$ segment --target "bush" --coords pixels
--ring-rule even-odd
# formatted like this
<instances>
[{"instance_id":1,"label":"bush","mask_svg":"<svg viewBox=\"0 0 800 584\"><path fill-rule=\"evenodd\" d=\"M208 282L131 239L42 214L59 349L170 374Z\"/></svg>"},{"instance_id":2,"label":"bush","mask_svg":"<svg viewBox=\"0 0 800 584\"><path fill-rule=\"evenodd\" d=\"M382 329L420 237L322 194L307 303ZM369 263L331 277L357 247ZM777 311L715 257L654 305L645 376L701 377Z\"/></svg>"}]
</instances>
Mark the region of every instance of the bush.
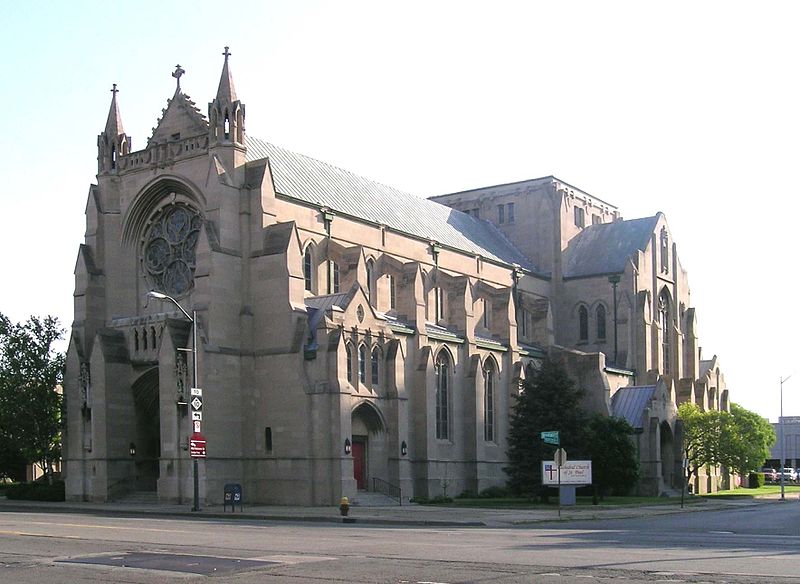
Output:
<instances>
[{"instance_id":1,"label":"bush","mask_svg":"<svg viewBox=\"0 0 800 584\"><path fill-rule=\"evenodd\" d=\"M508 490L506 487L498 486L491 486L481 491L478 498L503 498L508 497Z\"/></svg>"},{"instance_id":2,"label":"bush","mask_svg":"<svg viewBox=\"0 0 800 584\"><path fill-rule=\"evenodd\" d=\"M474 491L468 490L464 490L462 493L456 496L456 499L474 499L478 497L478 496Z\"/></svg>"},{"instance_id":3,"label":"bush","mask_svg":"<svg viewBox=\"0 0 800 584\"><path fill-rule=\"evenodd\" d=\"M63 481L55 481L52 485L47 483L21 483L9 485L5 490L6 499L17 500L56 501L65 501L65 486Z\"/></svg>"},{"instance_id":4,"label":"bush","mask_svg":"<svg viewBox=\"0 0 800 584\"><path fill-rule=\"evenodd\" d=\"M761 487L765 485L765 474L760 472L751 472L748 477L748 488L757 488Z\"/></svg>"}]
</instances>

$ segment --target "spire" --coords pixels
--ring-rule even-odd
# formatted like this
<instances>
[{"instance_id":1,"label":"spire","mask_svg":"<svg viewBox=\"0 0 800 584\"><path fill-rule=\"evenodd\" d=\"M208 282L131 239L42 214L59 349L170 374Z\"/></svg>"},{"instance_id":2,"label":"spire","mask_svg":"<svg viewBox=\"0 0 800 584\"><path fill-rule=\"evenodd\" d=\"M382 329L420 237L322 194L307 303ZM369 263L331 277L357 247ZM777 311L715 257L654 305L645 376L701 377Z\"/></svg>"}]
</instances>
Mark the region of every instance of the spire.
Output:
<instances>
[{"instance_id":1,"label":"spire","mask_svg":"<svg viewBox=\"0 0 800 584\"><path fill-rule=\"evenodd\" d=\"M230 103L237 101L233 80L230 71L228 61L231 54L229 51L229 47L226 46L223 53L224 57L224 63L216 98L220 101L226 101Z\"/></svg>"},{"instance_id":2,"label":"spire","mask_svg":"<svg viewBox=\"0 0 800 584\"><path fill-rule=\"evenodd\" d=\"M98 174L115 173L118 169L118 158L129 153L131 146L131 139L125 134L117 101L118 86L114 83L111 90L112 99L104 131L98 137Z\"/></svg>"},{"instance_id":3,"label":"spire","mask_svg":"<svg viewBox=\"0 0 800 584\"><path fill-rule=\"evenodd\" d=\"M209 128L211 145L236 145L243 148L245 140L244 135L245 106L237 98L232 77L229 66L229 58L231 54L227 45L223 53L224 63L216 97L209 105Z\"/></svg>"},{"instance_id":4,"label":"spire","mask_svg":"<svg viewBox=\"0 0 800 584\"><path fill-rule=\"evenodd\" d=\"M107 136L116 138L124 132L120 113L116 98L119 91L117 88L117 84L113 84L112 91L112 99L105 128L105 133Z\"/></svg>"}]
</instances>

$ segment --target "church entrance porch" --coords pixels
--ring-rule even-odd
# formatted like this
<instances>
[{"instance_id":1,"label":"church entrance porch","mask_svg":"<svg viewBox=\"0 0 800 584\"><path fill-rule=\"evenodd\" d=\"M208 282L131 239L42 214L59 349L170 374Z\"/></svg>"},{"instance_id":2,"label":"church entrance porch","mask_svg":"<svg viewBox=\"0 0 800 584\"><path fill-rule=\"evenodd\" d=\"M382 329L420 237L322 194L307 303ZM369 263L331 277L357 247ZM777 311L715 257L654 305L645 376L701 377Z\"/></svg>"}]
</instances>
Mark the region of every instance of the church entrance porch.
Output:
<instances>
[{"instance_id":1,"label":"church entrance porch","mask_svg":"<svg viewBox=\"0 0 800 584\"><path fill-rule=\"evenodd\" d=\"M351 422L351 433L353 468L353 475L358 491L371 491L374 478L386 481L388 478L389 468L386 426L378 409L371 402L364 402L353 410Z\"/></svg>"}]
</instances>

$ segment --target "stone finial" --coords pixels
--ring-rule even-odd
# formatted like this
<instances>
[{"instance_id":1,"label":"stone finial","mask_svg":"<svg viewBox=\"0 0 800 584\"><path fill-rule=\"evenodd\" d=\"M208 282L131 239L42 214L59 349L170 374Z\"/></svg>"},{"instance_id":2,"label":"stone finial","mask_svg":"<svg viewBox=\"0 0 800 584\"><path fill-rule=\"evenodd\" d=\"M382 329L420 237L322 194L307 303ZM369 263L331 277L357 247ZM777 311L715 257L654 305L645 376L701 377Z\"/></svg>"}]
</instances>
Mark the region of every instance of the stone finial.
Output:
<instances>
[{"instance_id":1,"label":"stone finial","mask_svg":"<svg viewBox=\"0 0 800 584\"><path fill-rule=\"evenodd\" d=\"M185 70L179 65L181 64L177 64L175 70L172 74L173 77L176 78L177 82L177 86L176 90L180 92L180 77L185 74Z\"/></svg>"}]
</instances>

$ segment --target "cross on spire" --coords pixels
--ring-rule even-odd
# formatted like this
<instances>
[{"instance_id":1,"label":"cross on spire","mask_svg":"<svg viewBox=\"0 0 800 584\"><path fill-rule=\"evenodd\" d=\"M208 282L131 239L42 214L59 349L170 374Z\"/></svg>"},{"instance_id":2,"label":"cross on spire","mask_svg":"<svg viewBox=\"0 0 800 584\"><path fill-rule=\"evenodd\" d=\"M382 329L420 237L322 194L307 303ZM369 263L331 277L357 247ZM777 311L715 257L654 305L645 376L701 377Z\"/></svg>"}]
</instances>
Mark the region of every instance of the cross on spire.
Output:
<instances>
[{"instance_id":1,"label":"cross on spire","mask_svg":"<svg viewBox=\"0 0 800 584\"><path fill-rule=\"evenodd\" d=\"M117 84L115 83L113 85L112 83L112 88L110 91L112 92L114 99L119 90L117 88Z\"/></svg>"},{"instance_id":2,"label":"cross on spire","mask_svg":"<svg viewBox=\"0 0 800 584\"><path fill-rule=\"evenodd\" d=\"M180 77L185 74L185 69L181 68L180 64L176 64L176 69L172 74L173 77L176 78L177 82L177 90L180 90Z\"/></svg>"},{"instance_id":3,"label":"cross on spire","mask_svg":"<svg viewBox=\"0 0 800 584\"><path fill-rule=\"evenodd\" d=\"M229 52L229 47L225 45L223 54L225 58L225 62L229 61L228 60L228 57L232 55L233 54Z\"/></svg>"}]
</instances>

